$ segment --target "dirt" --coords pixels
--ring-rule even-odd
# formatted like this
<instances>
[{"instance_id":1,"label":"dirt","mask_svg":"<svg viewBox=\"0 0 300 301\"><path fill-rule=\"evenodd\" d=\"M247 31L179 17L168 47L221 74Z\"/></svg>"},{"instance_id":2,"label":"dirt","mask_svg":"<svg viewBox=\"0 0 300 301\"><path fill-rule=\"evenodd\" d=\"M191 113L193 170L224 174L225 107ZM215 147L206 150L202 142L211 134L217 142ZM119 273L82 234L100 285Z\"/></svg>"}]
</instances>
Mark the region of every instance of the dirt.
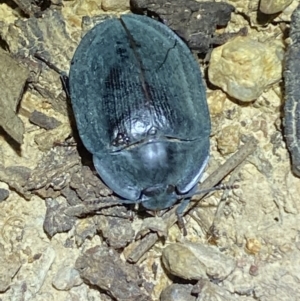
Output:
<instances>
[{"instance_id":1,"label":"dirt","mask_svg":"<svg viewBox=\"0 0 300 301\"><path fill-rule=\"evenodd\" d=\"M241 33L242 29L247 28L247 37L260 42L278 41L286 46L290 43L288 32L291 15L299 1L293 1L281 12L271 15L264 15L259 10L259 1L226 1L235 8L227 25L218 23L210 26L206 44L201 46L199 62L207 87L207 95L212 124L209 164L203 176L203 181L216 170L253 137L257 141L253 152L222 181L239 184L235 189L211 193L184 217L187 237L177 224L160 225L167 219L160 220L153 218L146 222L148 215L143 213L132 214L133 208L121 205L117 196L101 182L93 167L91 156L83 147L77 134L73 114L61 82L59 73L34 56L38 53L62 71L68 73L70 61L83 33L82 25L89 27L96 16L100 20L119 13L128 13L129 2L115 1L77 1L56 2L5 2L0 5L0 37L3 50L27 78L24 89L24 75L20 81L8 80L13 86L9 111L24 131L24 135L1 129L0 148L0 300L167 300L181 291L192 300L300 300L299 271L300 262L299 209L300 179L292 173L291 164L283 133L283 111L285 98L282 78L266 87L256 99L245 103L228 95L208 80L209 57L214 48ZM155 4L155 17L164 21L168 14L158 1L143 1L148 5ZM176 30L188 39L195 29L188 31L184 22L184 31ZM193 262L199 266L199 276L190 276L192 269ZM181 267L179 276L173 266L174 261ZM172 262L172 269L162 263L162 256L165 262ZM201 11L195 11L193 16L201 18ZM185 257L172 250L183 250ZM7 71L6 76L17 75ZM152 11L150 6L142 12ZM192 254L185 261L186 254Z\"/></svg>"}]
</instances>

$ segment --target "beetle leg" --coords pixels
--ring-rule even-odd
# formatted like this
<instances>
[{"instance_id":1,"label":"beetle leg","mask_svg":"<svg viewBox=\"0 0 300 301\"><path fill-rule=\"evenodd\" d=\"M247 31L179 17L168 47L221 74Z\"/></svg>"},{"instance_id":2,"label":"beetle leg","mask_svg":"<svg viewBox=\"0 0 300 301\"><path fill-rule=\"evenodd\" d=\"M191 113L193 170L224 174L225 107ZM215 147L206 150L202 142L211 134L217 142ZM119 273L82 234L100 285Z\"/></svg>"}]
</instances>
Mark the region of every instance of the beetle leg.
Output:
<instances>
[{"instance_id":1,"label":"beetle leg","mask_svg":"<svg viewBox=\"0 0 300 301\"><path fill-rule=\"evenodd\" d=\"M69 82L69 78L67 74L63 71L60 74L60 78L65 92L67 97L70 101L71 98L70 97Z\"/></svg>"},{"instance_id":2,"label":"beetle leg","mask_svg":"<svg viewBox=\"0 0 300 301\"><path fill-rule=\"evenodd\" d=\"M186 208L188 205L190 201L190 198L185 198L187 199L183 199L179 205L176 210L176 214L178 222L179 227L183 230L183 235L186 236L187 234L187 232L183 218L183 213Z\"/></svg>"},{"instance_id":3,"label":"beetle leg","mask_svg":"<svg viewBox=\"0 0 300 301\"><path fill-rule=\"evenodd\" d=\"M66 94L67 98L70 99L69 84L69 78L66 72L65 72L61 70L55 65L49 61L39 53L35 53L34 56L36 58L40 60L44 63L50 68L52 69L60 75L60 78L64 89Z\"/></svg>"}]
</instances>

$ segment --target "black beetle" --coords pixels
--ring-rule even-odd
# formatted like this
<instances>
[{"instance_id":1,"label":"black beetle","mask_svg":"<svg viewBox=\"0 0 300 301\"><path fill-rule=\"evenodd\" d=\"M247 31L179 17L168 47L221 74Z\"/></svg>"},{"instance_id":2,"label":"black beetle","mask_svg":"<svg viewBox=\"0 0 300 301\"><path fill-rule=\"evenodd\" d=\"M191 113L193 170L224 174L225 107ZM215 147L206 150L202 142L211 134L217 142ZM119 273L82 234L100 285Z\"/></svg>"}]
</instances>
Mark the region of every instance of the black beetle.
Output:
<instances>
[{"instance_id":1,"label":"black beetle","mask_svg":"<svg viewBox=\"0 0 300 301\"><path fill-rule=\"evenodd\" d=\"M72 59L69 76L70 96L80 136L87 150L93 154L94 166L104 182L117 194L123 198L123 203L141 203L146 209L159 210L172 206L177 200L190 198L208 162L209 152L210 119L206 99L205 88L199 67L191 52L181 39L166 26L148 17L129 14L116 18L108 19L92 28L82 39Z\"/></svg>"}]
</instances>

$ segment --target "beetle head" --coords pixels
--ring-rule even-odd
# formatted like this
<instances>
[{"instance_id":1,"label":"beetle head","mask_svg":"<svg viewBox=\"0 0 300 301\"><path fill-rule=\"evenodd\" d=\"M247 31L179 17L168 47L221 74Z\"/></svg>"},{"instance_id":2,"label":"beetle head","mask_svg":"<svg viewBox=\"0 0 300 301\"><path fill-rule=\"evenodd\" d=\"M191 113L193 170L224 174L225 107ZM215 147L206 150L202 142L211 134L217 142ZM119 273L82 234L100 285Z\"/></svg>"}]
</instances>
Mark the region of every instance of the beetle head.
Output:
<instances>
[{"instance_id":1,"label":"beetle head","mask_svg":"<svg viewBox=\"0 0 300 301\"><path fill-rule=\"evenodd\" d=\"M178 199L175 189L176 188L172 185L162 186L164 185L158 185L151 187L147 188L142 191L143 196L142 199L142 205L147 209L156 211L157 210L161 210L167 208L168 208L174 204Z\"/></svg>"}]
</instances>

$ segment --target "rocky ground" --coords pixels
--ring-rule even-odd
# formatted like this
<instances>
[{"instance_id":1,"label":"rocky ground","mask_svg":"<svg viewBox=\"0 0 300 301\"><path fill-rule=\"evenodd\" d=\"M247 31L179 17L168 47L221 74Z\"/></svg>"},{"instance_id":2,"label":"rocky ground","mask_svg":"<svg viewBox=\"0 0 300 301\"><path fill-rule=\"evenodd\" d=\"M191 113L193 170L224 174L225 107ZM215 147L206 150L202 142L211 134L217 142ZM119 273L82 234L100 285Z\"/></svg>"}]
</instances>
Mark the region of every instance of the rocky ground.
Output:
<instances>
[{"instance_id":1,"label":"rocky ground","mask_svg":"<svg viewBox=\"0 0 300 301\"><path fill-rule=\"evenodd\" d=\"M38 54L63 71L68 72L71 58L83 34L96 22L112 15L129 12L130 6L127 0L33 2L19 1L0 3L0 64L1 68L0 97L1 134L0 139L0 300L165 300L300 300L299 270L300 264L299 203L300 181L291 171L291 165L283 134L284 85L282 76L286 48L291 42L288 37L291 15L299 1L262 1L226 0L226 10L222 10L214 3L209 15L199 9L194 11L196 22L180 23L183 14L190 14L194 1L176 2L178 7L173 11L163 5L165 1L132 1L131 5L157 15L183 38L198 57L207 87L207 95L212 124L210 152L211 157L203 178L214 184L222 180L228 171L236 167L223 181L230 183L238 183L239 187L230 191L216 192L202 200L185 215L187 235L175 223L173 211L162 217L150 217L139 214L132 218L130 208L119 205L118 199L101 181L94 172L90 155L83 148L76 132L76 126L58 73L33 55ZM230 157L237 152L237 157L230 161ZM215 170L214 179L208 178Z\"/></svg>"}]
</instances>

